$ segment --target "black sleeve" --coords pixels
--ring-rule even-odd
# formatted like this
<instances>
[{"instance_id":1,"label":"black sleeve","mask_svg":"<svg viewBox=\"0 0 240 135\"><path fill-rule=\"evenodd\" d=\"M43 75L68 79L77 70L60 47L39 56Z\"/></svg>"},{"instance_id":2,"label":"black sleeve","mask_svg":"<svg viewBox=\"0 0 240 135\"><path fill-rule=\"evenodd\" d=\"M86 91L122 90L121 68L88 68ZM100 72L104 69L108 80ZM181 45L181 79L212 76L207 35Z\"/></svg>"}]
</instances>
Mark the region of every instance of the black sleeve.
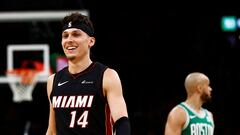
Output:
<instances>
[{"instance_id":1,"label":"black sleeve","mask_svg":"<svg viewBox=\"0 0 240 135\"><path fill-rule=\"evenodd\" d=\"M124 116L124 117L119 118L114 124L114 132L116 132L116 135L131 135L131 128L129 118Z\"/></svg>"}]
</instances>

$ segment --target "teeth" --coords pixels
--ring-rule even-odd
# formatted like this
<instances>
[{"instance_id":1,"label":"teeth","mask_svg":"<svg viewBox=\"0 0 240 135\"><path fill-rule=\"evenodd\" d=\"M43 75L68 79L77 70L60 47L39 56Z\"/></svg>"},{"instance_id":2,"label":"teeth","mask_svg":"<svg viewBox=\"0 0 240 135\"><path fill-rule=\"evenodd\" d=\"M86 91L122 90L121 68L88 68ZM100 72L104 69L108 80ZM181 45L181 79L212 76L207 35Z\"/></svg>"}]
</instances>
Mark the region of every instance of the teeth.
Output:
<instances>
[{"instance_id":1,"label":"teeth","mask_svg":"<svg viewBox=\"0 0 240 135\"><path fill-rule=\"evenodd\" d=\"M77 48L76 47L67 47L68 50L72 50Z\"/></svg>"}]
</instances>

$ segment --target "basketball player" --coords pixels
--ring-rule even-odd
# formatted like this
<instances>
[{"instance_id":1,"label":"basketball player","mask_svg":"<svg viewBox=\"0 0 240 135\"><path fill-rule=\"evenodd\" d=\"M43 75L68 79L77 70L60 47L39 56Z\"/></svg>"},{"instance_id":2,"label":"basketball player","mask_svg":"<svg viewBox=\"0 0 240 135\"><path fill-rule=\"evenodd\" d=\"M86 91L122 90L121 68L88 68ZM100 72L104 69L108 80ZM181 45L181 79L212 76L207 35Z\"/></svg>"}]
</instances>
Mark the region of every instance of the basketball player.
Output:
<instances>
[{"instance_id":1,"label":"basketball player","mask_svg":"<svg viewBox=\"0 0 240 135\"><path fill-rule=\"evenodd\" d=\"M165 135L213 135L214 129L214 125L213 116L211 112L206 109L202 107L203 104L211 99L211 93L212 89L210 86L210 82L208 77L202 73L196 72L192 73L191 73L186 77L185 82L185 87L187 94L187 99L183 102L173 108L169 113L165 128Z\"/></svg>"},{"instance_id":2,"label":"basketball player","mask_svg":"<svg viewBox=\"0 0 240 135\"><path fill-rule=\"evenodd\" d=\"M126 104L123 96L121 82L117 72L114 70L98 62L92 61L90 57L90 48L95 44L94 31L92 23L88 17L76 12L74 12L64 17L62 21L63 22L62 37L62 47L65 54L68 59L68 66L56 73L50 76L47 83L47 89L50 105L49 123L46 135L111 135L115 132L118 135L130 135L130 124Z\"/></svg>"}]
</instances>

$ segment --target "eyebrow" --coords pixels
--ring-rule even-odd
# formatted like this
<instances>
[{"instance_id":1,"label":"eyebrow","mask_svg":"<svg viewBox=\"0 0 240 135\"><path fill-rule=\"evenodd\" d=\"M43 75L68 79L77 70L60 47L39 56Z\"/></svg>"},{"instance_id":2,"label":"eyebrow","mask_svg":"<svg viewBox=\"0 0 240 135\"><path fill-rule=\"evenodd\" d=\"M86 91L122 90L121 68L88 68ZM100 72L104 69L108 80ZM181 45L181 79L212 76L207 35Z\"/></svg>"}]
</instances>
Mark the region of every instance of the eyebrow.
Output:
<instances>
[{"instance_id":1,"label":"eyebrow","mask_svg":"<svg viewBox=\"0 0 240 135\"><path fill-rule=\"evenodd\" d=\"M83 31L79 29L75 29L70 32L81 32ZM69 33L69 31L65 31L67 30L63 31L63 33Z\"/></svg>"}]
</instances>

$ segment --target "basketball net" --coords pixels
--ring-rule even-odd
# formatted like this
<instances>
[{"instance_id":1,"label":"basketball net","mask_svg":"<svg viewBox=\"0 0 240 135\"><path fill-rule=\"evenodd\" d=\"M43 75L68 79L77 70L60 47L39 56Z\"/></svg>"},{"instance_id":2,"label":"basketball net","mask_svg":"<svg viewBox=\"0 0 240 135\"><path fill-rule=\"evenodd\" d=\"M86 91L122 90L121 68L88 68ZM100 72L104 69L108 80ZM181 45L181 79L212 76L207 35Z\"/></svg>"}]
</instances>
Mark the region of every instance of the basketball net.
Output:
<instances>
[{"instance_id":1,"label":"basketball net","mask_svg":"<svg viewBox=\"0 0 240 135\"><path fill-rule=\"evenodd\" d=\"M36 79L39 71L38 70L30 69L26 69L22 68L24 69L16 69L7 72L7 76L13 78L18 79L15 81L13 81L9 83L9 85L13 93L13 101L16 102L28 101L32 101L32 94L35 87L37 83Z\"/></svg>"}]
</instances>

